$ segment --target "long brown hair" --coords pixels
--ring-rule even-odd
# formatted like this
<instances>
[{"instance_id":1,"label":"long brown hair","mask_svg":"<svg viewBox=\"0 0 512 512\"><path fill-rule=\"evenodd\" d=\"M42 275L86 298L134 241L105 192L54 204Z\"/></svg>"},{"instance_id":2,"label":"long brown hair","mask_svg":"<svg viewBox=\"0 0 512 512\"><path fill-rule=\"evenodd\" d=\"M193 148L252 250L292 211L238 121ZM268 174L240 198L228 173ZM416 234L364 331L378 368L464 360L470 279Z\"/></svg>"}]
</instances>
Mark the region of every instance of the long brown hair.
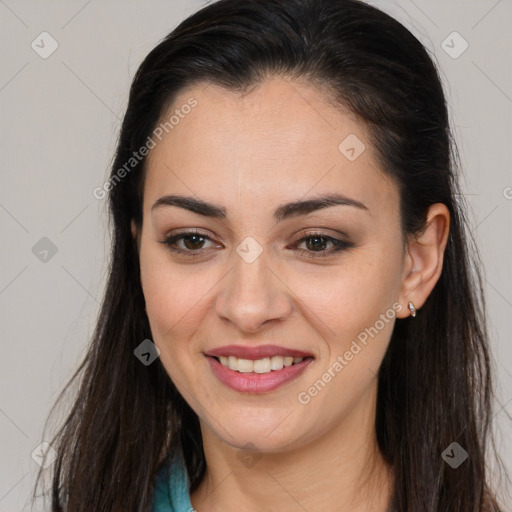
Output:
<instances>
[{"instance_id":1,"label":"long brown hair","mask_svg":"<svg viewBox=\"0 0 512 512\"><path fill-rule=\"evenodd\" d=\"M413 236L422 230L429 205L440 202L447 206L452 217L441 277L416 318L398 319L379 373L376 430L381 451L393 468L396 481L390 507L393 512L467 512L498 511L498 506L487 482L486 455L491 432L491 402L493 391L478 253L466 228L465 205L458 184L458 158L450 129L445 98L435 65L420 42L401 23L379 10L358 0L219 0L186 19L148 54L133 79L107 191L113 228L113 240L108 281L96 328L85 359L69 384L79 382L73 406L51 444L59 453L53 468L52 511L150 511L155 475L179 447L183 449L193 491L204 476L205 464L198 418L176 389L159 361L145 367L134 355L134 350L144 339L152 339L140 283L138 252L130 231L131 219L141 226L145 157L119 179L119 171L147 140L178 93L191 84L202 80L238 90L254 85L271 73L304 79L330 90L339 105L349 108L368 128L382 168L399 184L403 233ZM442 459L443 451L455 441L470 455L466 462L455 470Z\"/></svg>"}]
</instances>

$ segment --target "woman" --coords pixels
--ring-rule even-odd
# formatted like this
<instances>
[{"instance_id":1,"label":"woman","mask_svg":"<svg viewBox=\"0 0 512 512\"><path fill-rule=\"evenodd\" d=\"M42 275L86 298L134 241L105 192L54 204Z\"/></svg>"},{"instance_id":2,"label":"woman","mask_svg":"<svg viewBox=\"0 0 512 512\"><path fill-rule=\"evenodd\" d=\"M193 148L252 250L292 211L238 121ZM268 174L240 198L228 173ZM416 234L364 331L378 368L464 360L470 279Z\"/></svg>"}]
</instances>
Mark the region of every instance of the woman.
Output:
<instances>
[{"instance_id":1,"label":"woman","mask_svg":"<svg viewBox=\"0 0 512 512\"><path fill-rule=\"evenodd\" d=\"M481 286L464 229L466 221L457 182L455 148L451 138L445 100L436 69L422 45L405 27L379 10L357 0L218 0L184 21L148 55L135 75L110 179L97 193L108 191L114 229L112 263L105 297L90 350L76 375L83 378L73 409L52 445L59 451L54 468L52 511L180 510L220 511L302 510L400 512L432 511L469 512L499 510L486 470L492 388Z\"/></svg>"}]
</instances>

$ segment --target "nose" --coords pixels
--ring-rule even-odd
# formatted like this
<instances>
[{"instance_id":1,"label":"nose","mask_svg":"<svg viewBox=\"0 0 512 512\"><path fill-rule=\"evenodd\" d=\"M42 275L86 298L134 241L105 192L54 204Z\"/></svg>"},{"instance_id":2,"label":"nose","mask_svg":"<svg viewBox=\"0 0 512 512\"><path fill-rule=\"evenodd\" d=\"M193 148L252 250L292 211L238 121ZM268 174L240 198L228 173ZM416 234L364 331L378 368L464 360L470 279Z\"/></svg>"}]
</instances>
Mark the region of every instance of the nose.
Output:
<instances>
[{"instance_id":1,"label":"nose","mask_svg":"<svg viewBox=\"0 0 512 512\"><path fill-rule=\"evenodd\" d=\"M242 332L255 333L273 323L285 320L293 310L293 303L291 299L291 292L278 272L270 268L268 259L263 251L256 260L250 263L246 261L237 254L233 254L233 267L222 282L223 286L216 300L216 310L219 317L232 323Z\"/></svg>"}]
</instances>

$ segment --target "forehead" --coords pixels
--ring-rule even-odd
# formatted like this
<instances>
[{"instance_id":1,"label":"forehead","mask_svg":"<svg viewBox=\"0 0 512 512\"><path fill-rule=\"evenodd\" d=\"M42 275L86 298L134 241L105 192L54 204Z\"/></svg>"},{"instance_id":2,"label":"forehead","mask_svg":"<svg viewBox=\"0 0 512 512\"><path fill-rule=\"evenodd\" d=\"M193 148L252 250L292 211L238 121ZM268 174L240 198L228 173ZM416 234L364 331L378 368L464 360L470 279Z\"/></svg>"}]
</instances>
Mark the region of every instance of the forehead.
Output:
<instances>
[{"instance_id":1,"label":"forehead","mask_svg":"<svg viewBox=\"0 0 512 512\"><path fill-rule=\"evenodd\" d=\"M149 210L152 203L162 195L169 193L191 194L229 206L243 202L246 208L273 201L280 203L286 199L294 200L313 194L336 191L353 196L362 201L379 202L396 192L394 185L379 169L373 147L369 143L367 129L349 112L332 104L326 95L315 86L282 78L272 77L243 92L229 90L213 84L203 82L182 90L162 119L161 140L153 137L156 144L148 156L144 200L144 211Z\"/></svg>"}]
</instances>

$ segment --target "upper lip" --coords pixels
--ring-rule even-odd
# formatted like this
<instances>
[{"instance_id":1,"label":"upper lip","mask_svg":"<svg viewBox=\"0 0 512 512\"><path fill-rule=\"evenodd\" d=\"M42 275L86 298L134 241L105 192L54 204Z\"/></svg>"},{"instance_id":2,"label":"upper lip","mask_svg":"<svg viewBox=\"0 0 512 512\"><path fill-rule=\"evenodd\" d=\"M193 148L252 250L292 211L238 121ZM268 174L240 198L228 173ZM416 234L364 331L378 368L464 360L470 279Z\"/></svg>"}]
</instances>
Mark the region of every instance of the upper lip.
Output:
<instances>
[{"instance_id":1,"label":"upper lip","mask_svg":"<svg viewBox=\"0 0 512 512\"><path fill-rule=\"evenodd\" d=\"M275 345L246 346L238 345L227 345L207 351L204 355L218 357L223 356L227 357L232 356L242 359L252 360L256 360L274 356L280 356L284 357L288 356L305 358L314 356L311 353Z\"/></svg>"}]
</instances>

